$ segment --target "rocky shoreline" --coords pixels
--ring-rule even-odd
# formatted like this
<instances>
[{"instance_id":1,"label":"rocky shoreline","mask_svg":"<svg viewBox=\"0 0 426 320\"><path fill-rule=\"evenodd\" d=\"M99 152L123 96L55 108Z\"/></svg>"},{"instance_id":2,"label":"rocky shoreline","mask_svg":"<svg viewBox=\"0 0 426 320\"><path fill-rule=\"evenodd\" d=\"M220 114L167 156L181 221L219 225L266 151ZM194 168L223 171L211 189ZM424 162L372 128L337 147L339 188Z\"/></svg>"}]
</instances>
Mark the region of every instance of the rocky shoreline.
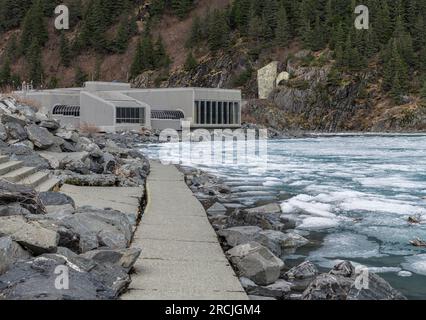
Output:
<instances>
[{"instance_id":1,"label":"rocky shoreline","mask_svg":"<svg viewBox=\"0 0 426 320\"><path fill-rule=\"evenodd\" d=\"M206 209L209 219L217 233L227 257L240 279L242 285L252 300L403 300L407 299L378 275L364 270L358 270L348 261L344 261L336 265L327 273L320 273L319 269L311 261L306 261L292 268L286 266L281 258L293 253L299 248L310 244L309 234L295 229L294 221L290 221L282 215L281 209L278 203L271 203L258 207L247 207L229 202L232 190L216 177L195 169L185 167L179 167L185 175L187 184Z\"/></svg>"},{"instance_id":2,"label":"rocky shoreline","mask_svg":"<svg viewBox=\"0 0 426 320\"><path fill-rule=\"evenodd\" d=\"M102 135L95 132L81 132L65 127L30 106L20 103L12 98L0 99L0 155L39 171L46 170L50 176L60 181L58 187L64 183L80 186L141 187L140 212L120 212L111 208L77 207L73 199L59 192L37 192L32 185L23 185L0 179L0 300L83 300L116 299L125 291L131 280L129 275L142 250L130 248L133 234L144 208L144 194L145 181L150 169L148 160L127 141L158 141L158 136L149 132L134 132L110 135Z\"/></svg>"}]
</instances>

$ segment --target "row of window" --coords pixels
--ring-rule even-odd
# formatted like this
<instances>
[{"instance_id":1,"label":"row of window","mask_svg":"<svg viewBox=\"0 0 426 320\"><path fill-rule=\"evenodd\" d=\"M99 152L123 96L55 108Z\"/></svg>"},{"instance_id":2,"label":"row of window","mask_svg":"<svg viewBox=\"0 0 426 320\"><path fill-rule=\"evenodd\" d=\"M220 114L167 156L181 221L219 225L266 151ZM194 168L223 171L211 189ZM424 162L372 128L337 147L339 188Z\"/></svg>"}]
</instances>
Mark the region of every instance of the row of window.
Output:
<instances>
[{"instance_id":1,"label":"row of window","mask_svg":"<svg viewBox=\"0 0 426 320\"><path fill-rule=\"evenodd\" d=\"M155 110L151 112L151 118L154 120L177 120L184 119L184 113L181 111L163 111Z\"/></svg>"},{"instance_id":2,"label":"row of window","mask_svg":"<svg viewBox=\"0 0 426 320\"><path fill-rule=\"evenodd\" d=\"M80 117L80 106L61 105L57 105L53 108L52 113L54 115L67 116Z\"/></svg>"},{"instance_id":3,"label":"row of window","mask_svg":"<svg viewBox=\"0 0 426 320\"><path fill-rule=\"evenodd\" d=\"M197 124L217 125L221 125L240 124L240 104L237 102L211 101L195 101L195 118Z\"/></svg>"},{"instance_id":4,"label":"row of window","mask_svg":"<svg viewBox=\"0 0 426 320\"><path fill-rule=\"evenodd\" d=\"M145 123L145 108L122 107L116 107L116 123L119 124L140 124L144 125Z\"/></svg>"}]
</instances>

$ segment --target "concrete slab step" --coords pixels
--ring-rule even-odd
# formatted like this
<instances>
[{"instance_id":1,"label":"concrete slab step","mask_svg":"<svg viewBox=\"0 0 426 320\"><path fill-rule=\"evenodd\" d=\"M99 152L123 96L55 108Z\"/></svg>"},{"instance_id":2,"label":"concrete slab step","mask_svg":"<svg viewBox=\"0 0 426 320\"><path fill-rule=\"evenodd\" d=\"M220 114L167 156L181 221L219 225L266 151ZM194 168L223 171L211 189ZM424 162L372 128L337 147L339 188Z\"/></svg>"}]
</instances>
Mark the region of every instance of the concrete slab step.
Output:
<instances>
[{"instance_id":1,"label":"concrete slab step","mask_svg":"<svg viewBox=\"0 0 426 320\"><path fill-rule=\"evenodd\" d=\"M0 156L0 164L4 163L9 161L9 157L5 156Z\"/></svg>"},{"instance_id":2,"label":"concrete slab step","mask_svg":"<svg viewBox=\"0 0 426 320\"><path fill-rule=\"evenodd\" d=\"M18 183L22 180L37 172L37 168L31 167L23 167L16 170L11 171L3 176L2 178L10 182Z\"/></svg>"},{"instance_id":3,"label":"concrete slab step","mask_svg":"<svg viewBox=\"0 0 426 320\"><path fill-rule=\"evenodd\" d=\"M49 180L50 176L49 177L49 172L45 172L41 171L43 172L38 172L20 181L20 185L21 184L33 187L35 188L42 184L48 180Z\"/></svg>"},{"instance_id":4,"label":"concrete slab step","mask_svg":"<svg viewBox=\"0 0 426 320\"><path fill-rule=\"evenodd\" d=\"M56 188L59 187L60 180L52 177L53 178L50 178L44 182L35 187L36 191L41 192L56 191Z\"/></svg>"},{"instance_id":5,"label":"concrete slab step","mask_svg":"<svg viewBox=\"0 0 426 320\"><path fill-rule=\"evenodd\" d=\"M10 172L20 168L23 166L23 162L19 161L10 161L0 164L0 176L2 176Z\"/></svg>"}]
</instances>

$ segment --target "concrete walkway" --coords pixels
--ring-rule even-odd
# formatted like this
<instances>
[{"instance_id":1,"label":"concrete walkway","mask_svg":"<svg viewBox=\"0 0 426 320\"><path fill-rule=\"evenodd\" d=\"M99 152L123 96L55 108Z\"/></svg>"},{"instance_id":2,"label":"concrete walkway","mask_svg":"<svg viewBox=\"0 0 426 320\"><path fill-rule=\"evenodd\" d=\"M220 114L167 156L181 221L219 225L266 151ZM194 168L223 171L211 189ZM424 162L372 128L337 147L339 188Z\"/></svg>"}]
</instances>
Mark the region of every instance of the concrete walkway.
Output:
<instances>
[{"instance_id":1,"label":"concrete walkway","mask_svg":"<svg viewBox=\"0 0 426 320\"><path fill-rule=\"evenodd\" d=\"M142 248L142 254L135 266L135 270L129 290L121 299L125 300L247 300L248 298L223 252L213 229L202 206L185 183L183 175L173 166L165 166L152 161L150 175L147 182L148 204L140 225L136 232L133 246Z\"/></svg>"}]
</instances>

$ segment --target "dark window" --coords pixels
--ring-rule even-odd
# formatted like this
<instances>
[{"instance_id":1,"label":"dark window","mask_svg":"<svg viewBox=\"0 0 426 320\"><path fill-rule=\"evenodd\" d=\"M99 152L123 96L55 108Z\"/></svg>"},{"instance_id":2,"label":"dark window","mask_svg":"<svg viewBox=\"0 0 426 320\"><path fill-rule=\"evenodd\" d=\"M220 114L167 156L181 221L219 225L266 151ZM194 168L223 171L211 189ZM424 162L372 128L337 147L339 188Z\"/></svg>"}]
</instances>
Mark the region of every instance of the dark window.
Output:
<instances>
[{"instance_id":1,"label":"dark window","mask_svg":"<svg viewBox=\"0 0 426 320\"><path fill-rule=\"evenodd\" d=\"M116 107L116 123L119 124L145 124L145 108L120 107Z\"/></svg>"},{"instance_id":2,"label":"dark window","mask_svg":"<svg viewBox=\"0 0 426 320\"><path fill-rule=\"evenodd\" d=\"M151 111L151 118L155 120L177 120L184 119L184 113L180 111L163 111L153 110L155 111Z\"/></svg>"},{"instance_id":3,"label":"dark window","mask_svg":"<svg viewBox=\"0 0 426 320\"><path fill-rule=\"evenodd\" d=\"M70 116L76 117L80 117L80 108L79 106L61 105L57 105L53 107L52 113L53 115Z\"/></svg>"}]
</instances>

